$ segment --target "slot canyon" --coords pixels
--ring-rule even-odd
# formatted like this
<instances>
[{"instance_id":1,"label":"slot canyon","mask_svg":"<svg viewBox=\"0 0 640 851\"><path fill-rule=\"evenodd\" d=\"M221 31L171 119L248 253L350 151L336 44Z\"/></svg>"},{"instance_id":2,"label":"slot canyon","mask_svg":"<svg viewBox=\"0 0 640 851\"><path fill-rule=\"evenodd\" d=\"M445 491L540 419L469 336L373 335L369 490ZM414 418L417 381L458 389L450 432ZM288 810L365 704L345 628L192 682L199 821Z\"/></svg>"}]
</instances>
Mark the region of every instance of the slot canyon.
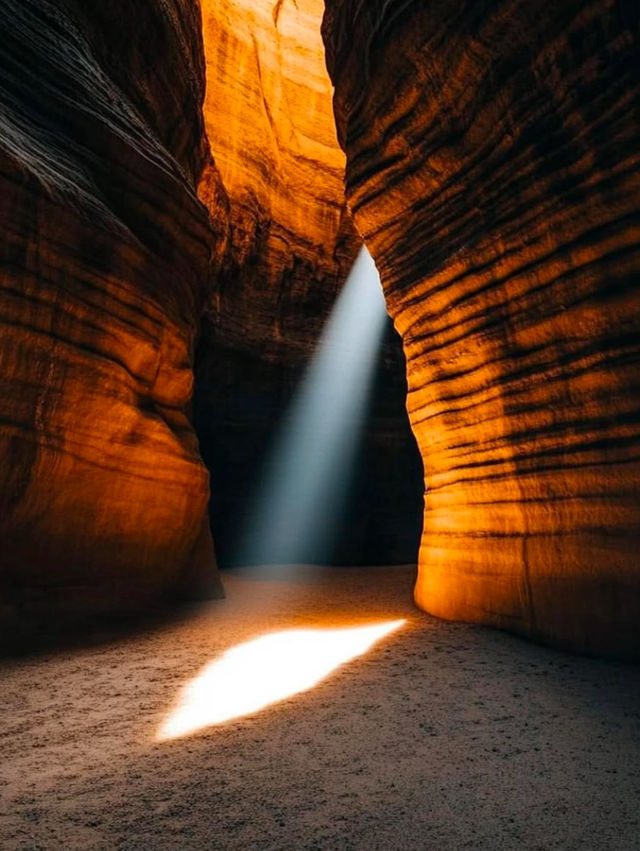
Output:
<instances>
[{"instance_id":1,"label":"slot canyon","mask_svg":"<svg viewBox=\"0 0 640 851\"><path fill-rule=\"evenodd\" d=\"M107 0L0 0L0 627L0 847L10 849L540 849L626 850L640 847L640 560L640 14L632 0L497 0ZM260 681L264 697L235 690Z\"/></svg>"}]
</instances>

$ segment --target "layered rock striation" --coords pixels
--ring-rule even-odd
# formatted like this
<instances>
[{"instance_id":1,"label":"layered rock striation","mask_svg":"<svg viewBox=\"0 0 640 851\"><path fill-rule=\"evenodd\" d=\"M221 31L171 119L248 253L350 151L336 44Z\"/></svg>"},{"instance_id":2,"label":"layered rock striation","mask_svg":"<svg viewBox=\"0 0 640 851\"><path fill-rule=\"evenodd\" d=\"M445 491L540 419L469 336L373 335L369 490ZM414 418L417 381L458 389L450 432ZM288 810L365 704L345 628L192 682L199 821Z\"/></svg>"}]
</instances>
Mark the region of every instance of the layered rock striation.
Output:
<instances>
[{"instance_id":1,"label":"layered rock striation","mask_svg":"<svg viewBox=\"0 0 640 851\"><path fill-rule=\"evenodd\" d=\"M91 619L97 613L140 609L165 596L217 593L218 583L207 517L208 479L187 414L193 383L192 358L215 242L206 210L196 197L196 186L209 152L200 109L204 90L204 64L196 0L169 0L148 4L31 0L2 0L3 35L0 44L0 220L2 229L0 299L0 601L5 629L49 613Z\"/></svg>"},{"instance_id":2,"label":"layered rock striation","mask_svg":"<svg viewBox=\"0 0 640 851\"><path fill-rule=\"evenodd\" d=\"M389 309L403 340L408 363L410 417L425 466L427 487L416 599L421 607L439 616L492 624L579 650L640 654L640 299L637 292L640 269L640 101L638 17L632 3L522 0L500 3L328 0L323 29L335 97L338 134L347 156L346 185L351 212L381 272Z\"/></svg>"},{"instance_id":3,"label":"layered rock striation","mask_svg":"<svg viewBox=\"0 0 640 851\"><path fill-rule=\"evenodd\" d=\"M260 349L264 357L286 361L303 358L357 253L359 243L347 213L343 187L344 156L337 142L331 103L332 88L326 71L320 28L323 0L284 0L203 0L202 11L207 82L204 115L215 164L229 201L229 248L226 267L212 287L210 310L226 341L241 351ZM215 208L219 199L209 200L209 171L202 177L201 198Z\"/></svg>"}]
</instances>

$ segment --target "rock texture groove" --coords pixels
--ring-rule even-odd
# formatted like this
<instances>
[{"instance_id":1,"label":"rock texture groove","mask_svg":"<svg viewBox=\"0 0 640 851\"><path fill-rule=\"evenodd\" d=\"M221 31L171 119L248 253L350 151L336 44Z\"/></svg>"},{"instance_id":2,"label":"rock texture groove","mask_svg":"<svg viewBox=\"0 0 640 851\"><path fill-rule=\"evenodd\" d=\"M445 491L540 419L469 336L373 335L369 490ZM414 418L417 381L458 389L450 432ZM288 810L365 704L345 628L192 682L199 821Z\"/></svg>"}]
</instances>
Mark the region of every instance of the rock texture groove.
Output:
<instances>
[{"instance_id":1,"label":"rock texture groove","mask_svg":"<svg viewBox=\"0 0 640 851\"><path fill-rule=\"evenodd\" d=\"M324 29L339 138L347 155L346 184L351 213L381 272L389 308L401 334L408 363L410 417L424 462L427 486L416 600L421 607L439 616L491 624L580 650L638 655L640 651L640 300L638 292L640 269L640 64L637 9L633 3L520 0L498 2L328 0Z\"/></svg>"},{"instance_id":2,"label":"rock texture groove","mask_svg":"<svg viewBox=\"0 0 640 851\"><path fill-rule=\"evenodd\" d=\"M0 41L0 263L0 604L5 628L55 611L63 618L92 618L97 612L136 610L166 596L217 593L217 578L207 518L208 479L187 414L193 384L192 361L195 337L208 282L213 237L207 214L194 191L209 152L200 109L205 87L198 5L192 0L166 0L142 4L33 0L1 0L3 31Z\"/></svg>"}]
</instances>

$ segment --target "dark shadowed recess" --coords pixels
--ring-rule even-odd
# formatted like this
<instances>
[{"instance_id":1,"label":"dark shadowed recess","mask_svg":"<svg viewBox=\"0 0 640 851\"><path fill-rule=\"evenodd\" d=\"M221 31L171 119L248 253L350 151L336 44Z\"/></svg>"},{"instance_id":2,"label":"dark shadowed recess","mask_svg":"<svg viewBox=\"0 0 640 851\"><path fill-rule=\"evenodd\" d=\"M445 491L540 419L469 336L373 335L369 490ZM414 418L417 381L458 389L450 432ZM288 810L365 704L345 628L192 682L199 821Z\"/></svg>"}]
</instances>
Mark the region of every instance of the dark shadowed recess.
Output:
<instances>
[{"instance_id":1,"label":"dark shadowed recess","mask_svg":"<svg viewBox=\"0 0 640 851\"><path fill-rule=\"evenodd\" d=\"M235 566L235 554L267 454L307 364L265 359L260 352L242 352L223 345L211 324L205 324L196 356L195 374L194 421L202 455L211 475L210 518L219 564L223 567ZM337 529L329 564L358 565L415 563L417 556L422 520L423 488L422 463L407 419L405 363L401 343L389 319L378 361L355 466L347 478L348 494L341 522ZM309 563L327 563L327 554L309 549L300 560Z\"/></svg>"}]
</instances>

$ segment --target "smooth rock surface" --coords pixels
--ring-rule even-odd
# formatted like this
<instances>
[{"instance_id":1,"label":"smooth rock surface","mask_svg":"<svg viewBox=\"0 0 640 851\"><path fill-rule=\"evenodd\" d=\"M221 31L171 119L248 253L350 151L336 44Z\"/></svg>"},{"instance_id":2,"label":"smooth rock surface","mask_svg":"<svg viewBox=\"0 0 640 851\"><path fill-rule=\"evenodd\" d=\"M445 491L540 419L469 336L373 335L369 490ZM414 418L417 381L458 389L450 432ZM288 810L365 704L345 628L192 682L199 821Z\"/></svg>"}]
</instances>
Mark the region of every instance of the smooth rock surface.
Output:
<instances>
[{"instance_id":1,"label":"smooth rock surface","mask_svg":"<svg viewBox=\"0 0 640 851\"><path fill-rule=\"evenodd\" d=\"M633 3L521 0L501 3L328 0L324 28L339 137L347 155L347 193L354 220L381 272L390 312L403 339L408 363L410 416L425 466L427 490L416 597L418 605L439 616L497 625L540 639L587 651L640 655L640 300L637 293L640 268L640 101L638 15Z\"/></svg>"},{"instance_id":2,"label":"smooth rock surface","mask_svg":"<svg viewBox=\"0 0 640 851\"><path fill-rule=\"evenodd\" d=\"M201 111L205 75L197 5L193 0L169 0L133 8L126 3L49 2L45 0L1 0L3 34L0 43L0 265L0 610L4 634L39 622L91 620L97 615L148 607L162 598L216 593L219 589L207 517L208 478L187 413L193 386L192 358L214 242L206 211L196 197L196 185L208 152Z\"/></svg>"}]
</instances>

